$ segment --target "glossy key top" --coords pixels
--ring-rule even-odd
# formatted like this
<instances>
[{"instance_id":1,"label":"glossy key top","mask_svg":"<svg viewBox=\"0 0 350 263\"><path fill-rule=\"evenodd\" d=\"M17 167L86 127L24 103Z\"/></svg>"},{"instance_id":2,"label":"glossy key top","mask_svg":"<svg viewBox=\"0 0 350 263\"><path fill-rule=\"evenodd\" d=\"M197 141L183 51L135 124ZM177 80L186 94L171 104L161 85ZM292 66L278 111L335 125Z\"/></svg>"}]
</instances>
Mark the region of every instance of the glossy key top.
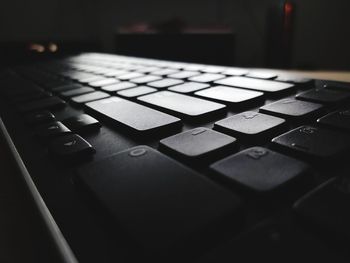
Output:
<instances>
[{"instance_id":1,"label":"glossy key top","mask_svg":"<svg viewBox=\"0 0 350 263\"><path fill-rule=\"evenodd\" d=\"M213 159L218 158L224 153L229 153L234 151L236 144L236 139L230 136L202 127L190 130L184 132L164 139L160 141L160 148L176 157L187 160L194 161L200 161ZM202 165L206 165L203 162Z\"/></svg>"},{"instance_id":2,"label":"glossy key top","mask_svg":"<svg viewBox=\"0 0 350 263\"><path fill-rule=\"evenodd\" d=\"M263 93L255 91L240 89L231 87L223 86L218 86L210 88L195 92L195 95L215 100L222 103L227 104L238 107L241 106L250 104L258 101L263 98Z\"/></svg>"},{"instance_id":3,"label":"glossy key top","mask_svg":"<svg viewBox=\"0 0 350 263\"><path fill-rule=\"evenodd\" d=\"M320 114L323 107L321 104L310 102L302 101L294 99L283 99L270 104L268 104L260 108L260 112L291 120L296 121L300 121L305 120L316 117Z\"/></svg>"},{"instance_id":4,"label":"glossy key top","mask_svg":"<svg viewBox=\"0 0 350 263\"><path fill-rule=\"evenodd\" d=\"M231 77L218 80L215 83L223 85L236 87L254 90L270 93L275 93L279 92L288 91L294 88L294 85L289 83L276 82L274 81L261 79L257 79L237 76L238 77Z\"/></svg>"},{"instance_id":5,"label":"glossy key top","mask_svg":"<svg viewBox=\"0 0 350 263\"><path fill-rule=\"evenodd\" d=\"M78 135L74 134L68 134L55 139L49 144L49 152L53 155L62 159L73 161L82 159L92 155L95 151L91 145L91 144Z\"/></svg>"},{"instance_id":6,"label":"glossy key top","mask_svg":"<svg viewBox=\"0 0 350 263\"><path fill-rule=\"evenodd\" d=\"M117 230L120 228L127 233L131 240L142 247L146 254L157 256L169 251L180 253L179 249L188 246L190 240L201 240L211 238L207 233L224 219L231 215L230 224L236 224L241 215L236 212L241 203L236 196L207 179L157 151L147 146L138 146L119 153L99 162L94 163L78 170L79 180L83 185L109 214L113 220L113 225ZM120 231L114 232L120 237Z\"/></svg>"},{"instance_id":7,"label":"glossy key top","mask_svg":"<svg viewBox=\"0 0 350 263\"><path fill-rule=\"evenodd\" d=\"M215 173L224 177L228 180L233 182L250 190L261 193L266 193L274 191L279 188L284 186L297 179L301 176L305 175L308 170L308 166L304 163L300 161L262 147L253 147L240 152L234 155L228 157L211 165L211 168Z\"/></svg>"},{"instance_id":8,"label":"glossy key top","mask_svg":"<svg viewBox=\"0 0 350 263\"><path fill-rule=\"evenodd\" d=\"M225 110L225 105L214 102L209 101L172 92L167 91L164 91L142 96L137 99L141 101L175 113L188 118L197 119L219 113Z\"/></svg>"},{"instance_id":9,"label":"glossy key top","mask_svg":"<svg viewBox=\"0 0 350 263\"><path fill-rule=\"evenodd\" d=\"M120 127L121 126L134 133L141 135L148 135L167 130L175 130L182 126L179 119L170 115L158 111L136 103L119 98L114 97L110 98L88 103L86 105L87 111L93 115L101 117L109 121L110 123Z\"/></svg>"},{"instance_id":10,"label":"glossy key top","mask_svg":"<svg viewBox=\"0 0 350 263\"><path fill-rule=\"evenodd\" d=\"M214 124L214 129L237 137L244 140L249 144L262 142L266 140L271 138L281 132L286 126L286 122L284 119L273 116L251 111L240 113L235 115L219 121Z\"/></svg>"},{"instance_id":11,"label":"glossy key top","mask_svg":"<svg viewBox=\"0 0 350 263\"><path fill-rule=\"evenodd\" d=\"M348 156L350 148L350 136L349 134L314 126L302 126L277 137L272 140L273 144L289 152L298 153L313 159L322 160L335 160L339 161L345 159L349 159ZM323 164L327 166L327 163Z\"/></svg>"}]
</instances>

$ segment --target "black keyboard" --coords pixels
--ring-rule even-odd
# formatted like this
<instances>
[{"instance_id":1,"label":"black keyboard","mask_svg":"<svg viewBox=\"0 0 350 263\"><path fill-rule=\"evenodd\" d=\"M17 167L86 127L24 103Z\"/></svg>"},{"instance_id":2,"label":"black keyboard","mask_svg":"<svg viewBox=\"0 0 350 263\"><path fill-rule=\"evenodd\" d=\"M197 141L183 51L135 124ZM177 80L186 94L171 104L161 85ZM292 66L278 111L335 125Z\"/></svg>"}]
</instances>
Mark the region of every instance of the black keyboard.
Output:
<instances>
[{"instance_id":1,"label":"black keyboard","mask_svg":"<svg viewBox=\"0 0 350 263\"><path fill-rule=\"evenodd\" d=\"M0 73L1 116L14 143L44 201L63 235L79 262L257 262L349 262L350 220L350 134L350 83L308 79L281 72L174 62L105 54L88 53L10 69Z\"/></svg>"}]
</instances>

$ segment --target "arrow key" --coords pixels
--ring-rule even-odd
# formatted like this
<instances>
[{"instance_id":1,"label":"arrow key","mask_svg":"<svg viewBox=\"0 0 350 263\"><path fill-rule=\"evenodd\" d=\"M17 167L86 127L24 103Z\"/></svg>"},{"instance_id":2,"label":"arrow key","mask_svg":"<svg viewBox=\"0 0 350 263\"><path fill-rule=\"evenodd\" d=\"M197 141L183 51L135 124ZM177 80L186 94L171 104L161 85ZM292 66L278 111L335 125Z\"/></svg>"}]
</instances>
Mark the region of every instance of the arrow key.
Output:
<instances>
[{"instance_id":1,"label":"arrow key","mask_svg":"<svg viewBox=\"0 0 350 263\"><path fill-rule=\"evenodd\" d=\"M52 141L49 146L49 152L53 155L60 158L64 159L75 160L83 158L88 157L95 153L95 150L90 143L89 143L84 139L78 135L74 134L62 136Z\"/></svg>"},{"instance_id":2,"label":"arrow key","mask_svg":"<svg viewBox=\"0 0 350 263\"><path fill-rule=\"evenodd\" d=\"M66 134L70 134L71 132L65 125L58 121L54 122L53 122L40 126L37 130L37 136L41 138L42 139L46 139L44 140L50 139L54 137L61 136Z\"/></svg>"}]
</instances>

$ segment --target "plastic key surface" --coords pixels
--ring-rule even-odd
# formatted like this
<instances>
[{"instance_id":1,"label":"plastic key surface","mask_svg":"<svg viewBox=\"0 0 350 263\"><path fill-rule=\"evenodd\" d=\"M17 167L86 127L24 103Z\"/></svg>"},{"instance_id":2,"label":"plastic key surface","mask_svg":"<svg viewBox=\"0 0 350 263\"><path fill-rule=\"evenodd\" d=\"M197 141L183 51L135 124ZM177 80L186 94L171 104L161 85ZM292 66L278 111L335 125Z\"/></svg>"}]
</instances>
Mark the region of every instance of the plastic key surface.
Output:
<instances>
[{"instance_id":1,"label":"plastic key surface","mask_svg":"<svg viewBox=\"0 0 350 263\"><path fill-rule=\"evenodd\" d=\"M231 215L230 224L237 224L236 220L242 216L236 213L241 203L236 196L193 171L148 146L138 146L119 153L99 162L93 163L78 170L79 180L109 213L114 220L116 228L120 227L128 234L135 243L140 245L149 254L156 256L170 250L179 252L178 248L187 247L189 240L193 240L200 232L200 239L205 239L208 231L218 223Z\"/></svg>"},{"instance_id":2,"label":"plastic key surface","mask_svg":"<svg viewBox=\"0 0 350 263\"><path fill-rule=\"evenodd\" d=\"M114 97L88 103L86 105L88 111L109 121L113 124L121 126L126 128L134 133L148 135L146 134L156 133L160 131L169 129L172 130L181 127L181 123L180 119L136 103L119 98Z\"/></svg>"}]
</instances>

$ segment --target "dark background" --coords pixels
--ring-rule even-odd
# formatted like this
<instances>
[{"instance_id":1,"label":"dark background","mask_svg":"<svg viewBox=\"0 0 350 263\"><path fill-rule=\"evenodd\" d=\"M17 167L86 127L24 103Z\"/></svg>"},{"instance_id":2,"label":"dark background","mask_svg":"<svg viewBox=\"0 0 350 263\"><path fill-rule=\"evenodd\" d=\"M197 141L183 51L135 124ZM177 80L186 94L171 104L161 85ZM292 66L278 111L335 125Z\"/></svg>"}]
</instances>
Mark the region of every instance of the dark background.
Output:
<instances>
[{"instance_id":1,"label":"dark background","mask_svg":"<svg viewBox=\"0 0 350 263\"><path fill-rule=\"evenodd\" d=\"M62 43L61 49L70 44L90 50L95 49L100 51L115 52L115 35L118 27L137 22L160 22L175 18L182 21L191 26L205 27L209 25L221 25L231 28L235 33L234 64L239 66L270 67L279 66L266 62L267 45L271 45L268 35L267 19L269 10L273 7L279 6L284 1L270 0L123 0L101 0L97 1L83 0L40 0L28 1L14 0L8 1L2 0L0 10L0 43L2 60L7 61L18 53L13 54L13 48L21 48L23 44L32 41L54 41ZM290 68L311 69L350 69L350 1L344 0L327 1L323 0L295 0L294 35L291 41L290 60L284 67Z\"/></svg>"}]
</instances>

